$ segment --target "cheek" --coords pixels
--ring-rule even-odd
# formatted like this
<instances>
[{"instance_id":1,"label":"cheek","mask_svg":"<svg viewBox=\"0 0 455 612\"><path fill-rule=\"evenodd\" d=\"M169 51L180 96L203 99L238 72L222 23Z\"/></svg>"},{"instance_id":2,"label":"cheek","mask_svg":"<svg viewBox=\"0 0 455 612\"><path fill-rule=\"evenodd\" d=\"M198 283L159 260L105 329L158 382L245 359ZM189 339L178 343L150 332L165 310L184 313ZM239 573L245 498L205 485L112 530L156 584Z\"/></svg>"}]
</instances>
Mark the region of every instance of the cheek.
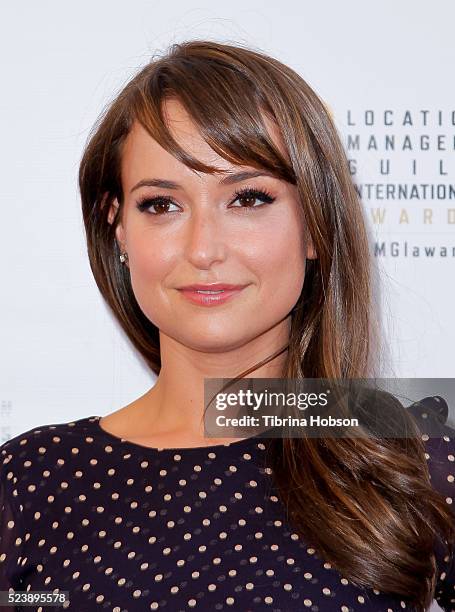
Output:
<instances>
[{"instance_id":1,"label":"cheek","mask_svg":"<svg viewBox=\"0 0 455 612\"><path fill-rule=\"evenodd\" d=\"M173 252L169 247L169 243L165 244L156 237L152 237L150 233L144 232L131 239L128 250L130 274L132 288L137 301L146 316L155 315L166 296L162 288L163 281L171 272L175 264Z\"/></svg>"},{"instance_id":2,"label":"cheek","mask_svg":"<svg viewBox=\"0 0 455 612\"><path fill-rule=\"evenodd\" d=\"M126 231L128 239L128 255L130 263L130 271L132 280L138 285L145 282L157 281L166 275L175 255L175 248L172 247L173 238L168 232L153 227L142 215L146 215L148 213L143 213L137 217L132 216L128 221Z\"/></svg>"},{"instance_id":3,"label":"cheek","mask_svg":"<svg viewBox=\"0 0 455 612\"><path fill-rule=\"evenodd\" d=\"M143 248L139 247L132 249L132 254L129 254L131 277L135 279L138 284L146 282L149 283L163 278L169 265L169 261L166 256L166 252L160 249L159 245L155 244L153 246L149 245Z\"/></svg>"},{"instance_id":4,"label":"cheek","mask_svg":"<svg viewBox=\"0 0 455 612\"><path fill-rule=\"evenodd\" d=\"M298 224L290 222L286 223L281 219L274 228L264 231L250 243L253 247L256 242L257 250L256 260L258 268L258 274L261 284L261 292L264 299L272 299L276 304L281 303L285 309L290 304L291 309L297 300L302 290L305 270L305 252L302 234Z\"/></svg>"}]
</instances>

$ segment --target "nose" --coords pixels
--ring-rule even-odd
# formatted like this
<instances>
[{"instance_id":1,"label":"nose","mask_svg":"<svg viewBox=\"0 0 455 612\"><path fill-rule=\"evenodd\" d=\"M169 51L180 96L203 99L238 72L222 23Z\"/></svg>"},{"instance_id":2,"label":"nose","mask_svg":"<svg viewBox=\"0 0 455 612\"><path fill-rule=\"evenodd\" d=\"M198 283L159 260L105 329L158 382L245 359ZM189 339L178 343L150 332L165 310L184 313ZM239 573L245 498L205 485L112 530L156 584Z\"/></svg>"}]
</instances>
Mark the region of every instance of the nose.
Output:
<instances>
[{"instance_id":1,"label":"nose","mask_svg":"<svg viewBox=\"0 0 455 612\"><path fill-rule=\"evenodd\" d=\"M194 210L190 218L186 227L185 246L185 253L186 259L196 267L203 269L210 268L214 263L223 261L226 256L226 237L223 233L223 229L222 224L214 209L209 210L209 207L204 207L198 210Z\"/></svg>"}]
</instances>

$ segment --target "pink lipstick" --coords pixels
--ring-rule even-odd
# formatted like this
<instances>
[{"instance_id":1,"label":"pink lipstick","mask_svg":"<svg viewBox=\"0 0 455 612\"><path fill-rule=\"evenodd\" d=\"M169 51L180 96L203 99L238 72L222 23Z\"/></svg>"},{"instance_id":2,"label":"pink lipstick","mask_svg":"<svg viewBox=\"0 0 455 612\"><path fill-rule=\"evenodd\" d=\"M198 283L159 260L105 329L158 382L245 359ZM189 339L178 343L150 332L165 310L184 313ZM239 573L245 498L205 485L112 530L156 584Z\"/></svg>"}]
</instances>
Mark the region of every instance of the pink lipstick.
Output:
<instances>
[{"instance_id":1,"label":"pink lipstick","mask_svg":"<svg viewBox=\"0 0 455 612\"><path fill-rule=\"evenodd\" d=\"M239 294L247 285L237 285L222 283L214 283L212 284L195 284L189 285L179 288L180 293L191 302L198 305L209 306L213 306L225 303L230 299Z\"/></svg>"}]
</instances>

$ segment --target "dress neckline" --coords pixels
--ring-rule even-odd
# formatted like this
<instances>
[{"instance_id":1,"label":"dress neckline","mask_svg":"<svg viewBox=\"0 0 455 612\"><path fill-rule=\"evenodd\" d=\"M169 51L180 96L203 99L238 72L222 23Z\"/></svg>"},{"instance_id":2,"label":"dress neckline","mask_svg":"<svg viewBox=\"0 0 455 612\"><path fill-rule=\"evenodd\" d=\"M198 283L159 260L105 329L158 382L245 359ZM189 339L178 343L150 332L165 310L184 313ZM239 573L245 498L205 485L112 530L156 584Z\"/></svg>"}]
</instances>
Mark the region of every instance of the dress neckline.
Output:
<instances>
[{"instance_id":1,"label":"dress neckline","mask_svg":"<svg viewBox=\"0 0 455 612\"><path fill-rule=\"evenodd\" d=\"M184 447L159 447L147 446L134 442L113 434L104 429L100 423L102 415L92 415L81 420L91 422L96 430L97 435L102 437L107 440L112 444L120 445L124 448L134 448L143 452L158 453L183 453L187 454L195 452L211 452L218 451L222 449L227 449L240 450L256 443L263 443L263 438L258 434L229 443L215 444L206 446Z\"/></svg>"}]
</instances>

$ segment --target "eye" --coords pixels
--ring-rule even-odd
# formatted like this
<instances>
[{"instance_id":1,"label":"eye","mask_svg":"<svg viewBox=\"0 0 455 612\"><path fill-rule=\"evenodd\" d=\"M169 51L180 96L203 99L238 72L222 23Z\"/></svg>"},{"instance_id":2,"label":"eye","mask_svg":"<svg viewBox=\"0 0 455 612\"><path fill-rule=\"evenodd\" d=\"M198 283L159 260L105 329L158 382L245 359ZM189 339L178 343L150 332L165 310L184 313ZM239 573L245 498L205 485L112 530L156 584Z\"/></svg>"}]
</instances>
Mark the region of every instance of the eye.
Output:
<instances>
[{"instance_id":1,"label":"eye","mask_svg":"<svg viewBox=\"0 0 455 612\"><path fill-rule=\"evenodd\" d=\"M264 205L271 204L275 199L268 191L260 189L245 187L235 193L236 197L233 201L234 202L238 200L240 201L242 200L250 203L245 206L234 206L234 208L244 208L248 210L255 210L264 206ZM255 206L253 202L256 200L260 200L263 202L259 206Z\"/></svg>"},{"instance_id":2,"label":"eye","mask_svg":"<svg viewBox=\"0 0 455 612\"><path fill-rule=\"evenodd\" d=\"M235 197L231 202L231 207L249 210L255 210L273 202L276 199L266 190L247 187L235 192ZM137 202L136 206L141 212L145 211L154 216L164 216L178 211L173 210L169 210L169 206L178 206L173 202L171 197L167 196L146 197L146 196ZM232 206L237 200L246 202L246 205ZM262 204L257 205L253 202L260 200Z\"/></svg>"},{"instance_id":3,"label":"eye","mask_svg":"<svg viewBox=\"0 0 455 612\"><path fill-rule=\"evenodd\" d=\"M173 202L171 198L167 196L158 196L153 198L147 197L143 198L137 202L137 208L142 212L146 210L152 215L161 216L169 214L169 210L166 208L172 205L176 206ZM156 207L155 212L151 212L150 210L152 207Z\"/></svg>"}]
</instances>

